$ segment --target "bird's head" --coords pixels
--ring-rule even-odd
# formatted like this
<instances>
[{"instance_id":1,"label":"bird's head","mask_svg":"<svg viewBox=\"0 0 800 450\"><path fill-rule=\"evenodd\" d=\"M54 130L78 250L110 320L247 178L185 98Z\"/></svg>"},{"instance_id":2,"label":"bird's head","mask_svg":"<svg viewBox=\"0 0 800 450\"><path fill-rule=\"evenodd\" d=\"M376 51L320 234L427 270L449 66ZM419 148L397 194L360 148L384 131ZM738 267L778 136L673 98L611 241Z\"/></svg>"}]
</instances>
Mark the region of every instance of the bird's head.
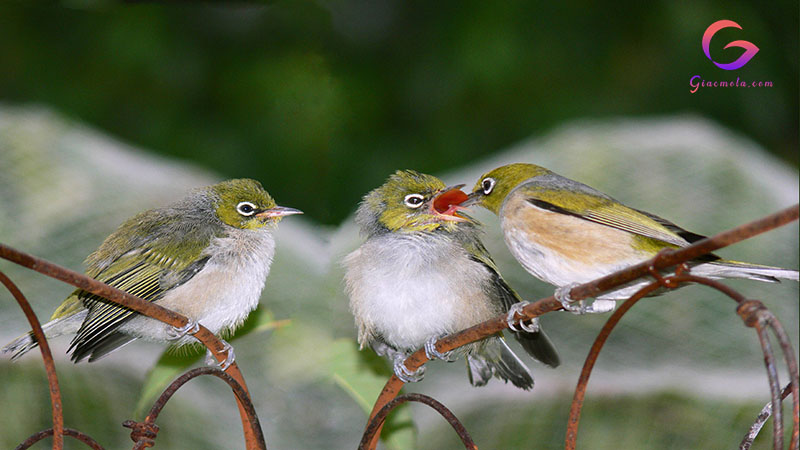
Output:
<instances>
[{"instance_id":1,"label":"bird's head","mask_svg":"<svg viewBox=\"0 0 800 450\"><path fill-rule=\"evenodd\" d=\"M433 231L441 227L447 230L453 230L458 223L470 221L468 217L458 214L462 208L460 204L468 198L460 189L463 185L449 187L436 177L409 170L400 170L390 176L384 184L367 194L360 205L357 215L357 220L366 235L385 230L392 232L417 231Z\"/></svg>"},{"instance_id":2,"label":"bird's head","mask_svg":"<svg viewBox=\"0 0 800 450\"><path fill-rule=\"evenodd\" d=\"M302 211L292 208L278 206L270 195L263 188L259 182L251 179L234 179L224 181L210 187L216 198L214 206L217 217L224 223L235 228L255 230L260 229L266 226L273 225L280 221L282 217L295 214L302 214Z\"/></svg>"},{"instance_id":3,"label":"bird's head","mask_svg":"<svg viewBox=\"0 0 800 450\"><path fill-rule=\"evenodd\" d=\"M482 206L496 214L498 214L503 202L509 193L520 184L527 180L550 172L546 169L536 165L524 163L515 163L496 168L482 175L476 183L468 199L461 205L466 207L475 204Z\"/></svg>"}]
</instances>

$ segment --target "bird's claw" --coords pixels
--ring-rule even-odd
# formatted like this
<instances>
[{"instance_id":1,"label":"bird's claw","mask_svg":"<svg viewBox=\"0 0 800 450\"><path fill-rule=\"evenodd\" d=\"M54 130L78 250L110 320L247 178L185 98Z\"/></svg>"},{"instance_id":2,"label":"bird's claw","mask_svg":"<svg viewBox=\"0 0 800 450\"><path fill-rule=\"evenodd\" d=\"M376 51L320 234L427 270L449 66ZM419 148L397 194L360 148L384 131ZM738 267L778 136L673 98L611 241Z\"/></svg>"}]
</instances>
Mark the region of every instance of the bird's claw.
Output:
<instances>
[{"instance_id":1,"label":"bird's claw","mask_svg":"<svg viewBox=\"0 0 800 450\"><path fill-rule=\"evenodd\" d=\"M405 365L405 354L399 353L395 356L393 366L394 372L398 379L405 383L418 382L424 378L425 366L423 366L414 371L409 370Z\"/></svg>"},{"instance_id":2,"label":"bird's claw","mask_svg":"<svg viewBox=\"0 0 800 450\"><path fill-rule=\"evenodd\" d=\"M526 324L524 320L516 321L516 315L518 314L522 315L522 309L531 303L527 301L520 301L520 302L513 304L509 309L506 319L509 329L515 332L519 332L524 331L530 333L535 333L540 331L538 318L530 319L530 323Z\"/></svg>"},{"instance_id":3,"label":"bird's claw","mask_svg":"<svg viewBox=\"0 0 800 450\"><path fill-rule=\"evenodd\" d=\"M207 352L205 361L207 365L211 366L215 365L219 367L224 372L235 360L235 353L233 347L227 342L221 339L220 340L223 346L221 352L225 352L227 355L225 359L221 362L217 361L209 349Z\"/></svg>"},{"instance_id":4,"label":"bird's claw","mask_svg":"<svg viewBox=\"0 0 800 450\"><path fill-rule=\"evenodd\" d=\"M186 335L189 334L193 335L199 331L199 322L195 321L189 318L187 322L183 327L171 327L167 328L168 340L177 340L182 338Z\"/></svg>"},{"instance_id":5,"label":"bird's claw","mask_svg":"<svg viewBox=\"0 0 800 450\"><path fill-rule=\"evenodd\" d=\"M575 301L570 296L570 291L577 286L579 286L579 283L572 283L567 285L556 288L554 295L555 299L559 301L564 309L574 314L582 315L585 314L602 313L607 312L610 308L604 307L596 309L593 304L587 304L586 300Z\"/></svg>"},{"instance_id":6,"label":"bird's claw","mask_svg":"<svg viewBox=\"0 0 800 450\"><path fill-rule=\"evenodd\" d=\"M435 345L439 338L433 336L426 341L424 347L426 355L430 360L437 359L443 360L449 362L451 362L452 351L442 353L437 350Z\"/></svg>"}]
</instances>

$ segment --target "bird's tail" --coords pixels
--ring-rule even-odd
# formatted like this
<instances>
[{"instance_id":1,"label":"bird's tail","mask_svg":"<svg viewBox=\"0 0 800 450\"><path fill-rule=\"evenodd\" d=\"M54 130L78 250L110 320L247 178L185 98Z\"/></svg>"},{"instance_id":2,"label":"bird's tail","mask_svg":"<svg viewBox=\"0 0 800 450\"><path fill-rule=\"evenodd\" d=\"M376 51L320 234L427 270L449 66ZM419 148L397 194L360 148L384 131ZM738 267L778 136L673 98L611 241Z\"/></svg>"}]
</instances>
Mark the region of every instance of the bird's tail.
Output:
<instances>
[{"instance_id":1,"label":"bird's tail","mask_svg":"<svg viewBox=\"0 0 800 450\"><path fill-rule=\"evenodd\" d=\"M798 271L794 270L727 260L719 260L698 265L691 269L691 273L700 276L706 276L710 278L744 278L767 282L778 282L783 279L798 281Z\"/></svg>"},{"instance_id":2,"label":"bird's tail","mask_svg":"<svg viewBox=\"0 0 800 450\"><path fill-rule=\"evenodd\" d=\"M61 317L50 321L42 325L46 338L50 339L65 334L78 332L77 331L86 313L85 310L76 314ZM2 349L2 353L11 353L11 360L14 361L18 359L26 353L39 345L32 331L18 337L6 345Z\"/></svg>"},{"instance_id":3,"label":"bird's tail","mask_svg":"<svg viewBox=\"0 0 800 450\"><path fill-rule=\"evenodd\" d=\"M538 332L531 333L523 332L514 332L515 337L530 356L543 363L551 367L555 368L560 365L560 358L554 344L541 328Z\"/></svg>"},{"instance_id":4,"label":"bird's tail","mask_svg":"<svg viewBox=\"0 0 800 450\"><path fill-rule=\"evenodd\" d=\"M480 350L471 352L466 357L470 383L474 386L483 386L494 376L511 383L515 386L525 390L533 389L534 381L529 369L525 365L511 350L503 339L499 337L490 337L484 342L478 343Z\"/></svg>"}]
</instances>

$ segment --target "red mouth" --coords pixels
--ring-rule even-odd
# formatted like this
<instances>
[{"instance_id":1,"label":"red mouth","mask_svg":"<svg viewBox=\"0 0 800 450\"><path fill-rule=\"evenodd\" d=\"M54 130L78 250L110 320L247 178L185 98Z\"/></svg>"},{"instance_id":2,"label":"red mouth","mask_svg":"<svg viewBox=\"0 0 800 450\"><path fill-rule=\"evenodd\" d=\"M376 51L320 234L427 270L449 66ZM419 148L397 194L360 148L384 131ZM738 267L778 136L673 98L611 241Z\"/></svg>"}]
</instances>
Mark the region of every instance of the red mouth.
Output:
<instances>
[{"instance_id":1,"label":"red mouth","mask_svg":"<svg viewBox=\"0 0 800 450\"><path fill-rule=\"evenodd\" d=\"M463 209L460 205L468 199L468 195L463 192L460 189L456 188L444 192L436 196L433 202L432 206L435 211L440 214L454 216L458 210Z\"/></svg>"}]
</instances>

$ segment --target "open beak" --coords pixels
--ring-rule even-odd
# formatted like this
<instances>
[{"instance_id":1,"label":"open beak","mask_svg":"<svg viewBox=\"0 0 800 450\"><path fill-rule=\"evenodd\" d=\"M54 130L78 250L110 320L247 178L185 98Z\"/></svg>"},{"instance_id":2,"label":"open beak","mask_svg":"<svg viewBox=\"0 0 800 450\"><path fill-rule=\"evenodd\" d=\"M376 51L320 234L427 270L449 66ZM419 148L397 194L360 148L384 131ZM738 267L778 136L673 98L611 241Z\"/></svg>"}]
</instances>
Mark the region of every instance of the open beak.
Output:
<instances>
[{"instance_id":1,"label":"open beak","mask_svg":"<svg viewBox=\"0 0 800 450\"><path fill-rule=\"evenodd\" d=\"M292 208L288 207L276 206L275 207L262 211L256 214L255 217L264 218L277 218L286 216L291 215L299 214L303 214L303 212L297 209Z\"/></svg>"},{"instance_id":2,"label":"open beak","mask_svg":"<svg viewBox=\"0 0 800 450\"><path fill-rule=\"evenodd\" d=\"M472 192L468 195L466 199L459 205L463 208L467 208L479 202L484 195L484 193L480 190Z\"/></svg>"},{"instance_id":3,"label":"open beak","mask_svg":"<svg viewBox=\"0 0 800 450\"><path fill-rule=\"evenodd\" d=\"M457 215L458 211L465 209L462 205L469 197L461 189L465 184L450 186L443 189L433 197L431 204L431 213L444 220L455 221L467 221L468 219Z\"/></svg>"}]
</instances>

